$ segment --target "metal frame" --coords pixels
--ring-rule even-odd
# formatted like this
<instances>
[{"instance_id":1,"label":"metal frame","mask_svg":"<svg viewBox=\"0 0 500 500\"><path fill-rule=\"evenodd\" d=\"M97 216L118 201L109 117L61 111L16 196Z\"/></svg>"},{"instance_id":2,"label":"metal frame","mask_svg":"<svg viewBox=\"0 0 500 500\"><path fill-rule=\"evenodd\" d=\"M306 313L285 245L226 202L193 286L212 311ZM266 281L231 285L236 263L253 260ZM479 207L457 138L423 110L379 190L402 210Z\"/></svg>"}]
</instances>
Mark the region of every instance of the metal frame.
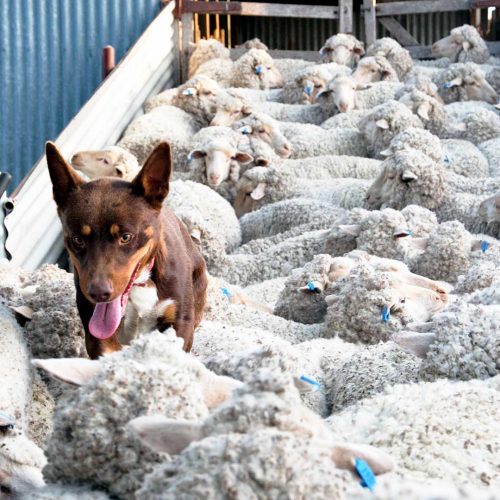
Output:
<instances>
[{"instance_id":1,"label":"metal frame","mask_svg":"<svg viewBox=\"0 0 500 500\"><path fill-rule=\"evenodd\" d=\"M413 57L422 58L432 57L429 47L419 45L417 41L393 16L397 15L416 14L465 10L471 11L471 15L480 19L480 9L491 7L500 7L500 0L421 0L417 1L409 0L384 3L377 4L377 0L363 0L362 10L364 17L366 45L370 45L377 39L377 22L383 25L400 44L408 48ZM489 42L488 44L491 54L500 54L500 42Z\"/></svg>"},{"instance_id":2,"label":"metal frame","mask_svg":"<svg viewBox=\"0 0 500 500\"><path fill-rule=\"evenodd\" d=\"M189 53L188 49L189 43L194 41L194 15L201 14L234 15L268 17L308 18L319 19L339 19L339 32L352 33L353 21L353 0L338 0L338 5L334 6L283 4L239 2L200 2L189 0L176 0L176 6L175 13L181 24L182 34L180 46L181 58L181 74L183 79L187 79ZM313 51L271 51L272 57L299 57L307 59L317 59L317 53ZM237 49L232 49L232 58L241 53Z\"/></svg>"}]
</instances>

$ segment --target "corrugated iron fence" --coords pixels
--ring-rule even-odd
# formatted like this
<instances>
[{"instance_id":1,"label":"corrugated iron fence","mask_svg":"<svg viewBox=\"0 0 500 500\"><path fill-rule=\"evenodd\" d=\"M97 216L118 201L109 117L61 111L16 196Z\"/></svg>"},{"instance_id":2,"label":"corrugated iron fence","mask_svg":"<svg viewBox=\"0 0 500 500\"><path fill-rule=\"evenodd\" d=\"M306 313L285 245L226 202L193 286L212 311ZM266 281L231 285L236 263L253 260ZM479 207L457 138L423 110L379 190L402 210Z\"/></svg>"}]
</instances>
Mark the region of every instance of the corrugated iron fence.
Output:
<instances>
[{"instance_id":1,"label":"corrugated iron fence","mask_svg":"<svg viewBox=\"0 0 500 500\"><path fill-rule=\"evenodd\" d=\"M42 153L44 142L48 139L54 139L94 91L101 81L101 48L108 44L115 46L117 62L145 29L160 10L160 0L1 0L0 5L0 121L0 171L10 172L14 179L9 191L21 180Z\"/></svg>"}]
</instances>

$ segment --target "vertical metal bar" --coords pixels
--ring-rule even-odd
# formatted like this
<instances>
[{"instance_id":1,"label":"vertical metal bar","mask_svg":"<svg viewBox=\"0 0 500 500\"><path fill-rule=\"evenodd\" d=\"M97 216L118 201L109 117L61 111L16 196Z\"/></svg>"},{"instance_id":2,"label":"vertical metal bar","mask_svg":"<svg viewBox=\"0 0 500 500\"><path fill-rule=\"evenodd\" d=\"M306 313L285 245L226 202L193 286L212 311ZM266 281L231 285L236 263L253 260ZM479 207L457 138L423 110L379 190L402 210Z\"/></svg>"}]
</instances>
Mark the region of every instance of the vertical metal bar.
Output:
<instances>
[{"instance_id":1,"label":"vertical metal bar","mask_svg":"<svg viewBox=\"0 0 500 500\"><path fill-rule=\"evenodd\" d=\"M230 49L232 47L231 30L231 16L229 15L226 16L227 22L227 45ZM228 4L229 2L230 4L230 0L226 0Z\"/></svg>"},{"instance_id":2,"label":"vertical metal bar","mask_svg":"<svg viewBox=\"0 0 500 500\"><path fill-rule=\"evenodd\" d=\"M211 15L207 14L205 16L205 28L206 34L205 32L206 39L209 39L210 37L210 16ZM207 3L211 0L205 0L206 4Z\"/></svg>"},{"instance_id":3,"label":"vertical metal bar","mask_svg":"<svg viewBox=\"0 0 500 500\"><path fill-rule=\"evenodd\" d=\"M376 4L376 0L363 0L364 10L365 31L366 45L368 46L373 43L376 39L377 34L376 31L376 12L375 8Z\"/></svg>"},{"instance_id":4,"label":"vertical metal bar","mask_svg":"<svg viewBox=\"0 0 500 500\"><path fill-rule=\"evenodd\" d=\"M339 0L339 31L343 33L352 33L353 29L353 0Z\"/></svg>"},{"instance_id":5,"label":"vertical metal bar","mask_svg":"<svg viewBox=\"0 0 500 500\"><path fill-rule=\"evenodd\" d=\"M102 50L102 81L109 75L116 65L115 60L115 50L113 46L107 44Z\"/></svg>"}]
</instances>

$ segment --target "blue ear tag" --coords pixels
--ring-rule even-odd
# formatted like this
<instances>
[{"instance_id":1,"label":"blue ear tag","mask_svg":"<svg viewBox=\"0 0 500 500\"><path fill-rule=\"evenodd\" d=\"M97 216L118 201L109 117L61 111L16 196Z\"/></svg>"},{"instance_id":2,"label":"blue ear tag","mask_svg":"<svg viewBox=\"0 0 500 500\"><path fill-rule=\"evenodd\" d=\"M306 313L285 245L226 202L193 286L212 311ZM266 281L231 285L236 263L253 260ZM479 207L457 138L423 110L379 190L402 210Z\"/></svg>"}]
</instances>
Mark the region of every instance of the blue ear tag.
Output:
<instances>
[{"instance_id":1,"label":"blue ear tag","mask_svg":"<svg viewBox=\"0 0 500 500\"><path fill-rule=\"evenodd\" d=\"M262 66L263 65L257 65L255 68L255 72L257 75L261 75L262 74L264 70Z\"/></svg>"},{"instance_id":2,"label":"blue ear tag","mask_svg":"<svg viewBox=\"0 0 500 500\"><path fill-rule=\"evenodd\" d=\"M313 88L313 84L312 86L310 83L306 85L304 90L305 90L306 95L310 97L312 93Z\"/></svg>"},{"instance_id":3,"label":"blue ear tag","mask_svg":"<svg viewBox=\"0 0 500 500\"><path fill-rule=\"evenodd\" d=\"M252 130L250 126L247 125L242 127L239 130L242 134L247 135L251 134L252 132Z\"/></svg>"},{"instance_id":4,"label":"blue ear tag","mask_svg":"<svg viewBox=\"0 0 500 500\"><path fill-rule=\"evenodd\" d=\"M193 158L193 156L192 152L190 152L187 157L187 162L190 163L192 162Z\"/></svg>"},{"instance_id":5,"label":"blue ear tag","mask_svg":"<svg viewBox=\"0 0 500 500\"><path fill-rule=\"evenodd\" d=\"M447 154L445 154L443 160L443 162L447 165L449 165L451 162L451 160Z\"/></svg>"},{"instance_id":6,"label":"blue ear tag","mask_svg":"<svg viewBox=\"0 0 500 500\"><path fill-rule=\"evenodd\" d=\"M489 244L488 242L483 240L481 243L481 249L482 253L485 253L489 246Z\"/></svg>"},{"instance_id":7,"label":"blue ear tag","mask_svg":"<svg viewBox=\"0 0 500 500\"><path fill-rule=\"evenodd\" d=\"M229 299L231 295L231 292L225 287L223 287L220 289L222 294L227 298Z\"/></svg>"},{"instance_id":8,"label":"blue ear tag","mask_svg":"<svg viewBox=\"0 0 500 500\"><path fill-rule=\"evenodd\" d=\"M448 89L452 87L452 86L451 82L447 82L442 85L442 86L444 89Z\"/></svg>"},{"instance_id":9,"label":"blue ear tag","mask_svg":"<svg viewBox=\"0 0 500 500\"><path fill-rule=\"evenodd\" d=\"M406 231L408 236L412 237L413 235L412 231L410 230L412 229L406 228L405 231Z\"/></svg>"},{"instance_id":10,"label":"blue ear tag","mask_svg":"<svg viewBox=\"0 0 500 500\"><path fill-rule=\"evenodd\" d=\"M360 458L356 458L354 466L356 471L360 477L362 486L367 488L372 492L376 484L376 478L368 463Z\"/></svg>"},{"instance_id":11,"label":"blue ear tag","mask_svg":"<svg viewBox=\"0 0 500 500\"><path fill-rule=\"evenodd\" d=\"M315 380L304 375L302 375L298 378L301 380L315 387L315 391L319 390L321 388L321 384Z\"/></svg>"},{"instance_id":12,"label":"blue ear tag","mask_svg":"<svg viewBox=\"0 0 500 500\"><path fill-rule=\"evenodd\" d=\"M387 323L389 321L390 317L390 311L388 307L384 305L382 309L382 313L381 317L383 322Z\"/></svg>"},{"instance_id":13,"label":"blue ear tag","mask_svg":"<svg viewBox=\"0 0 500 500\"><path fill-rule=\"evenodd\" d=\"M0 423L0 427L6 427L10 429L14 429L15 427L15 422L14 418L10 415L2 411L0 411L0 420L4 421Z\"/></svg>"},{"instance_id":14,"label":"blue ear tag","mask_svg":"<svg viewBox=\"0 0 500 500\"><path fill-rule=\"evenodd\" d=\"M181 93L184 95L192 96L196 94L196 90L193 88L187 88Z\"/></svg>"},{"instance_id":15,"label":"blue ear tag","mask_svg":"<svg viewBox=\"0 0 500 500\"><path fill-rule=\"evenodd\" d=\"M307 286L308 290L313 292L316 291L316 287L314 283L311 281L307 283Z\"/></svg>"}]
</instances>

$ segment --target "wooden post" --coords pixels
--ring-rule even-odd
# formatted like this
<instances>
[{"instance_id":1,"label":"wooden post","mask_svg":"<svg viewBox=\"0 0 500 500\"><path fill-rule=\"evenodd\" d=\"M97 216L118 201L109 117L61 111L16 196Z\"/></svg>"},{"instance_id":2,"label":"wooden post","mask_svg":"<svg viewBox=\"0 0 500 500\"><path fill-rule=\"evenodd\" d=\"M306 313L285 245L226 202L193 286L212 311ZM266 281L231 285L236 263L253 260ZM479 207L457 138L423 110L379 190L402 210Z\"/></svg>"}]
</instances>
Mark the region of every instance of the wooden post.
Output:
<instances>
[{"instance_id":1,"label":"wooden post","mask_svg":"<svg viewBox=\"0 0 500 500\"><path fill-rule=\"evenodd\" d=\"M102 50L102 81L111 73L115 66L115 50L113 46L107 44Z\"/></svg>"},{"instance_id":2,"label":"wooden post","mask_svg":"<svg viewBox=\"0 0 500 500\"><path fill-rule=\"evenodd\" d=\"M339 32L344 33L352 33L353 29L353 0L339 0Z\"/></svg>"},{"instance_id":3,"label":"wooden post","mask_svg":"<svg viewBox=\"0 0 500 500\"><path fill-rule=\"evenodd\" d=\"M367 47L371 44L376 40L376 12L375 8L376 4L376 0L363 0L364 12L365 33L366 45Z\"/></svg>"},{"instance_id":4,"label":"wooden post","mask_svg":"<svg viewBox=\"0 0 500 500\"><path fill-rule=\"evenodd\" d=\"M183 13L181 17L182 33L182 49L181 76L182 82L188 79L188 71L189 49L189 42L193 42L193 35L194 31L193 24L193 13Z\"/></svg>"}]
</instances>

